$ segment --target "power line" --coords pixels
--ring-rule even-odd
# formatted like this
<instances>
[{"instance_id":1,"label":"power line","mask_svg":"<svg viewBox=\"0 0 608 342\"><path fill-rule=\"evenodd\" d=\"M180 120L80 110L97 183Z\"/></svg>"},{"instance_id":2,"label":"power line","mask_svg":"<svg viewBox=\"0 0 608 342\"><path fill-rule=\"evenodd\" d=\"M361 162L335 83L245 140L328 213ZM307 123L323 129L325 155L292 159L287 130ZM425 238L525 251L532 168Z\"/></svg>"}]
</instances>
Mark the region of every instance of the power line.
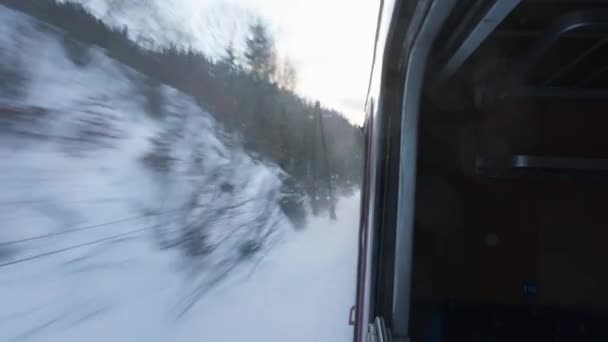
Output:
<instances>
[{"instance_id":1,"label":"power line","mask_svg":"<svg viewBox=\"0 0 608 342\"><path fill-rule=\"evenodd\" d=\"M114 239L131 234L139 232L155 227L156 226L151 226L147 227L134 230L112 236L96 240L65 248L41 254L36 255L29 257L12 261L6 263L0 264L0 268L24 262L29 261L56 254L75 249L95 244Z\"/></svg>"},{"instance_id":2,"label":"power line","mask_svg":"<svg viewBox=\"0 0 608 342\"><path fill-rule=\"evenodd\" d=\"M0 247L17 244L30 241L51 237L72 233L80 231L84 231L105 226L131 221L147 217L160 216L177 211L184 210L180 208L162 213L153 214L149 215L141 215L129 217L113 221L73 228L60 231L22 239L3 242L0 242Z\"/></svg>"},{"instance_id":3,"label":"power line","mask_svg":"<svg viewBox=\"0 0 608 342\"><path fill-rule=\"evenodd\" d=\"M108 222L92 225L65 230L32 237L18 240L8 241L0 243L0 247L8 245L16 244L34 240L56 236L62 235L79 231L87 230L119 223L126 222L141 218L146 216L138 215L140 216L136 216Z\"/></svg>"},{"instance_id":4,"label":"power line","mask_svg":"<svg viewBox=\"0 0 608 342\"><path fill-rule=\"evenodd\" d=\"M142 231L159 226L160 224L146 227L111 236L65 248L16 260L0 264L0 268L37 259L75 249L99 243ZM150 215L143 215L130 217L114 221L66 230L60 232L47 234L20 240L11 241L0 243L0 247L3 246L54 236L66 234L78 231L86 230L137 219L149 216L158 216L178 211L185 210L184 208L180 208L161 213ZM244 204L249 201L246 200L239 204Z\"/></svg>"},{"instance_id":5,"label":"power line","mask_svg":"<svg viewBox=\"0 0 608 342\"><path fill-rule=\"evenodd\" d=\"M73 228L67 229L61 231L49 233L32 237L16 240L0 242L0 247L8 246L41 239L68 234L76 232L89 230L97 228L126 222L148 217L152 217L163 216L171 213L188 210L192 208L179 208L154 214L148 214L133 216L112 221L96 224ZM220 209L224 211L233 209L237 207L246 204L254 199L248 199ZM200 206L196 206L191 209L202 207Z\"/></svg>"}]
</instances>

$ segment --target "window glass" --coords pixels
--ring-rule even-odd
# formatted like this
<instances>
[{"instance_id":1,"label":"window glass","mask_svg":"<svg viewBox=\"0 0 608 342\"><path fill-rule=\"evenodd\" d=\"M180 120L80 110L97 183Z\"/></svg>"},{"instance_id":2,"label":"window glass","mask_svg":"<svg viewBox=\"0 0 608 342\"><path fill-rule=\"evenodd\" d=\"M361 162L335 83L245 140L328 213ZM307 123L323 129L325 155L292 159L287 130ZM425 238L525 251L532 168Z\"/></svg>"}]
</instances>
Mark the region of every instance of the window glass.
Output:
<instances>
[{"instance_id":1,"label":"window glass","mask_svg":"<svg viewBox=\"0 0 608 342\"><path fill-rule=\"evenodd\" d=\"M0 341L351 341L353 329L348 320L355 301L359 198L363 163L363 113L379 1L217 0L1 0L0 9L0 243Z\"/></svg>"}]
</instances>

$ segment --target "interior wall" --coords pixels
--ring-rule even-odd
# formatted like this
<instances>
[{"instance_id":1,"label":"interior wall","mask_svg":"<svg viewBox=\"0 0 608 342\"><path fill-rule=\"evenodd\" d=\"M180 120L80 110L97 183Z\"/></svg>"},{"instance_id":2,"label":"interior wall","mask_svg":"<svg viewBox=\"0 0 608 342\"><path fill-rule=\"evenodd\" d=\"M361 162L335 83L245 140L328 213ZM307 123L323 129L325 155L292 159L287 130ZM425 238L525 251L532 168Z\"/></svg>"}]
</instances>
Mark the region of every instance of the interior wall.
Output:
<instances>
[{"instance_id":1,"label":"interior wall","mask_svg":"<svg viewBox=\"0 0 608 342\"><path fill-rule=\"evenodd\" d=\"M507 157L514 154L525 154L579 157L608 157L608 135L604 134L608 118L602 107L591 102L581 105L567 101L546 103L517 101L490 108L478 121L454 128L459 134L448 135L451 141L421 137L421 153L417 191L414 257L414 296L439 301L449 299L498 304L532 304L573 308L597 309L608 306L608 247L608 206L606 199L608 184L573 180L539 179L513 179L491 180L477 177L468 169L453 163L454 158L441 157L434 160L450 161L442 166L431 161L442 146L451 146L448 152L465 151L462 155L493 154ZM423 121L422 133L433 129L435 122Z\"/></svg>"}]
</instances>

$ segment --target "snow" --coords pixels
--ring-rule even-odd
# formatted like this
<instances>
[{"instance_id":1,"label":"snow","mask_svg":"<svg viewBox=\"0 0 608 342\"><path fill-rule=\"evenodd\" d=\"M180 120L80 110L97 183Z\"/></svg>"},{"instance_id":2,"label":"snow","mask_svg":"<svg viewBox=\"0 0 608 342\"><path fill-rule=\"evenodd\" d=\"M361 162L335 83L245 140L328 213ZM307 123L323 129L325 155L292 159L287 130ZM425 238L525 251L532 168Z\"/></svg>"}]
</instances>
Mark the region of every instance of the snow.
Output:
<instances>
[{"instance_id":1,"label":"snow","mask_svg":"<svg viewBox=\"0 0 608 342\"><path fill-rule=\"evenodd\" d=\"M0 339L8 341L215 341L352 341L352 329L347 325L349 310L354 300L355 260L353 250L356 245L355 214L358 204L357 197L341 200L338 206L339 222L332 222L325 218L312 219L307 230L292 234L263 258L254 271L235 275L207 294L191 312L179 319L177 303L185 285L166 257L160 254L142 237L101 246L85 255L67 253L21 266L6 268L0 274L0 299L4 305L0 319ZM86 263L74 262L77 257L87 257Z\"/></svg>"},{"instance_id":2,"label":"snow","mask_svg":"<svg viewBox=\"0 0 608 342\"><path fill-rule=\"evenodd\" d=\"M348 326L349 311L355 299L356 253L357 238L356 229L358 222L358 197L354 196L339 202L337 209L338 223L325 218L313 218L305 230L292 235L285 242L275 249L259 264L255 273L245 282L227 285L205 298L189 318L188 323L205 333L201 337L215 337L209 340L229 341L352 341L352 327ZM196 333L189 329L179 335L184 340Z\"/></svg>"},{"instance_id":3,"label":"snow","mask_svg":"<svg viewBox=\"0 0 608 342\"><path fill-rule=\"evenodd\" d=\"M225 134L209 113L201 109L187 96L171 88L160 85L165 119L156 118L146 110L146 99L140 88L145 77L107 57L102 49L71 44L84 53L85 63L76 63L66 54L66 37L28 17L0 6L0 78L5 70L18 71L20 81L9 84L11 91L3 91L0 81L0 265L0 341L350 341L353 329L348 324L349 311L354 302L357 244L358 196L340 199L337 206L338 222L324 217L309 218L306 229L295 231L278 206L282 172L276 165L253 159ZM160 247L158 243L170 241L183 224L195 224L204 219L208 228L210 244L214 247L202 261L189 261L178 249ZM150 140L168 130L180 131L171 148L176 163L169 174L152 170L141 161L154 147ZM252 258L242 259L239 249L245 242L269 236ZM230 184L230 191L220 191L223 184ZM197 204L184 211L189 202Z\"/></svg>"}]
</instances>

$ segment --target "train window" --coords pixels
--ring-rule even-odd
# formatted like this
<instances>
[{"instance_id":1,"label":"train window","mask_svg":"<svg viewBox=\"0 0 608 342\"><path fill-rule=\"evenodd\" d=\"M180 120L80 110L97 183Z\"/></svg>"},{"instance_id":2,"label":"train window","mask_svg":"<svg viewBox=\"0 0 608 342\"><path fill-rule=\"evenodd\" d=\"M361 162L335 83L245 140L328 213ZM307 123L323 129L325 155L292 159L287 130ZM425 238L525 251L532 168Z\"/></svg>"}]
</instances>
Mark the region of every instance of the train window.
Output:
<instances>
[{"instance_id":1,"label":"train window","mask_svg":"<svg viewBox=\"0 0 608 342\"><path fill-rule=\"evenodd\" d=\"M0 341L351 341L354 331L348 320L355 304L361 177L364 157L362 128L378 1L218 0L0 0L0 261Z\"/></svg>"}]
</instances>

